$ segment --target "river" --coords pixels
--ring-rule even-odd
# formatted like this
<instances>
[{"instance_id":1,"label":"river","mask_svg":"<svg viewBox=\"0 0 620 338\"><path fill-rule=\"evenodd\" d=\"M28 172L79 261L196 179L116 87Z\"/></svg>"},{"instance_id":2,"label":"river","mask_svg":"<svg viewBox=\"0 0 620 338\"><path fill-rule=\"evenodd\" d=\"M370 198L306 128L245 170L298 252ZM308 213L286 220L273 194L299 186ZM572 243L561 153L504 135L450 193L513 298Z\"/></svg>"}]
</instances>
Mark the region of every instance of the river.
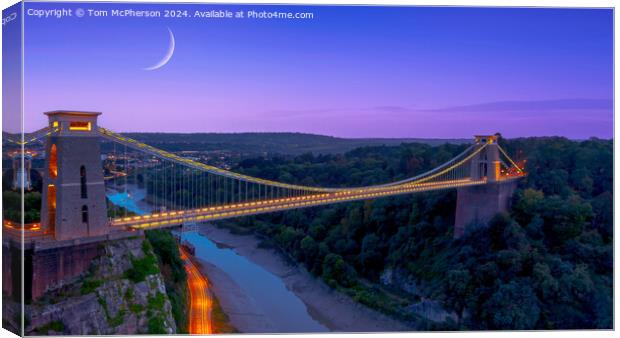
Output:
<instances>
[{"instance_id":1,"label":"river","mask_svg":"<svg viewBox=\"0 0 620 338\"><path fill-rule=\"evenodd\" d=\"M191 243L195 248L196 257L212 264L225 273L234 281L253 302L256 307L263 313L276 332L323 332L329 330L310 315L306 306L299 297L288 289L282 279L229 248L219 247L210 239L199 233L191 232L183 234L183 239ZM138 214L144 214L151 208L144 202L145 191L129 184L127 192L120 192L108 189L108 197L113 204L124 207Z\"/></svg>"}]
</instances>

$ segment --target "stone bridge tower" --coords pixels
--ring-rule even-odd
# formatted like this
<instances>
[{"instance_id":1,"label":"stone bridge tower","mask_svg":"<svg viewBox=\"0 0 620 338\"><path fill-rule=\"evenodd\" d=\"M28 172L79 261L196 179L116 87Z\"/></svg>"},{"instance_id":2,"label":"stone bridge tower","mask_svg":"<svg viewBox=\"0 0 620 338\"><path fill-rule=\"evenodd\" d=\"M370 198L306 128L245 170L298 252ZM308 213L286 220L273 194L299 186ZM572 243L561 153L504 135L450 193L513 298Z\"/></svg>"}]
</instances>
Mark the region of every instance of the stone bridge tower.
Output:
<instances>
[{"instance_id":1,"label":"stone bridge tower","mask_svg":"<svg viewBox=\"0 0 620 338\"><path fill-rule=\"evenodd\" d=\"M68 111L54 111L45 113L49 118L50 129L55 130L48 138L45 149L46 153L41 217L43 230L52 234L56 240L68 240L94 236L106 235L109 231L107 220L107 209L100 149L100 140L97 130L97 117L101 113Z\"/></svg>"},{"instance_id":2,"label":"stone bridge tower","mask_svg":"<svg viewBox=\"0 0 620 338\"><path fill-rule=\"evenodd\" d=\"M481 146L487 144L486 148L484 149L472 159L471 166L471 177L473 180L482 179L487 179L487 184L460 188L457 189L457 205L455 219L454 237L457 238L461 236L465 233L467 227L474 225L481 225L485 226L497 213L504 212L509 209L513 193L516 187L516 182L513 180L502 181L500 175L500 156L498 143L499 139L499 134L493 135L481 135L475 136L475 142Z\"/></svg>"}]
</instances>

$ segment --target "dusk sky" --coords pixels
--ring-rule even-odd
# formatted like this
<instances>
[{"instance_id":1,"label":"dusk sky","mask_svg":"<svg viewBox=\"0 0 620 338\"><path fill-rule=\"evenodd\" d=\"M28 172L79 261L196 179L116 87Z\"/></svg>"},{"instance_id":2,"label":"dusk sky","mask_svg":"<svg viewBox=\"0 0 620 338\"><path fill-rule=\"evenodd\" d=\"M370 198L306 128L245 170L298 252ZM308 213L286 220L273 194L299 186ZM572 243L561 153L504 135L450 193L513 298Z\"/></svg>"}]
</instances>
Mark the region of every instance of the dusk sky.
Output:
<instances>
[{"instance_id":1,"label":"dusk sky","mask_svg":"<svg viewBox=\"0 0 620 338\"><path fill-rule=\"evenodd\" d=\"M572 138L613 137L613 11L600 9L530 9L405 7L161 5L26 3L26 9L76 8L111 9L183 9L193 16L194 10L271 10L314 13L314 20L167 18L38 18L30 15L25 17L25 108L26 132L46 125L45 111L65 109L103 112L99 124L116 131L205 132L301 132L347 137L468 138L475 134L501 132L505 137L559 135ZM143 69L159 62L169 48L169 27L176 41L173 57L161 68L150 72Z\"/></svg>"}]
</instances>

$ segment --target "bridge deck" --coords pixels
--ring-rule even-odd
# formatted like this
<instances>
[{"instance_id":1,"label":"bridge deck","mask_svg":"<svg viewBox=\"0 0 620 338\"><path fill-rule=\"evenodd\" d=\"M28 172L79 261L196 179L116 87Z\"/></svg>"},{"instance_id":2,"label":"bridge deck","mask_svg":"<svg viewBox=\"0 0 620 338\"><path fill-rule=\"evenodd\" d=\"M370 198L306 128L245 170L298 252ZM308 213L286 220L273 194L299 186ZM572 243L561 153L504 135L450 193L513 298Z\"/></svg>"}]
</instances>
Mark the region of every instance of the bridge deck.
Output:
<instances>
[{"instance_id":1,"label":"bridge deck","mask_svg":"<svg viewBox=\"0 0 620 338\"><path fill-rule=\"evenodd\" d=\"M203 222L278 211L360 200L419 192L486 184L487 179L474 180L466 179L448 181L424 183L377 189L362 189L348 192L328 193L286 198L274 199L252 202L225 205L213 207L188 210L159 213L148 215L113 219L111 225L116 226L122 226L130 228L160 228L177 226L185 222Z\"/></svg>"}]
</instances>

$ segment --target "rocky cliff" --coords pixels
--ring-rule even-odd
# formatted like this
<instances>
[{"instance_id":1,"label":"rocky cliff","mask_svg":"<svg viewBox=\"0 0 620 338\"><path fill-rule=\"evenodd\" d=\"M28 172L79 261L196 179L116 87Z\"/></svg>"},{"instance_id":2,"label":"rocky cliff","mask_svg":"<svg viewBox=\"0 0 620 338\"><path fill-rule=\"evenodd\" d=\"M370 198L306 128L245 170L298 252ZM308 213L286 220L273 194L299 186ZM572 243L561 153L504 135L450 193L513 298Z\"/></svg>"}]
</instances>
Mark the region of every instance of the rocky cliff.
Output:
<instances>
[{"instance_id":1,"label":"rocky cliff","mask_svg":"<svg viewBox=\"0 0 620 338\"><path fill-rule=\"evenodd\" d=\"M40 299L26 306L26 335L56 334L75 335L104 335L150 333L170 334L178 332L172 315L170 302L166 294L164 282L151 247L148 241L140 237L107 242L102 244L104 254L94 260L86 273L73 282L58 289L49 291Z\"/></svg>"},{"instance_id":2,"label":"rocky cliff","mask_svg":"<svg viewBox=\"0 0 620 338\"><path fill-rule=\"evenodd\" d=\"M381 284L392 287L415 296L420 299L402 310L416 315L436 323L441 323L445 322L449 319L455 322L457 321L457 317L455 313L445 311L439 302L430 298L425 297L425 293L422 291L423 287L417 283L415 279L403 270L387 267L380 276Z\"/></svg>"}]
</instances>

